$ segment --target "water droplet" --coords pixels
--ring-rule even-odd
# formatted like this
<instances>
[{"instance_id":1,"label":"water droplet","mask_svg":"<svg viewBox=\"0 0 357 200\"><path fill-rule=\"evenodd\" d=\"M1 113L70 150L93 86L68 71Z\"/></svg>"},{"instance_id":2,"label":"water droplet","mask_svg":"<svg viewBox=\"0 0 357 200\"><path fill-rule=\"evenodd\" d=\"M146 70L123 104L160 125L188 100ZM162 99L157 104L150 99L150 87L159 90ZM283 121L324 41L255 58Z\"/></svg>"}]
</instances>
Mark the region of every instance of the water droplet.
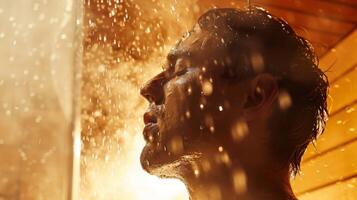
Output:
<instances>
[{"instance_id":1,"label":"water droplet","mask_svg":"<svg viewBox=\"0 0 357 200\"><path fill-rule=\"evenodd\" d=\"M247 181L246 176L244 171L240 169L235 169L233 172L232 176L233 178L233 183L234 189L237 194L242 194L246 192L247 190Z\"/></svg>"},{"instance_id":2,"label":"water droplet","mask_svg":"<svg viewBox=\"0 0 357 200\"><path fill-rule=\"evenodd\" d=\"M38 18L39 21L43 21L45 18L45 14L43 13L41 13Z\"/></svg>"},{"instance_id":3,"label":"water droplet","mask_svg":"<svg viewBox=\"0 0 357 200\"><path fill-rule=\"evenodd\" d=\"M38 11L39 9L39 5L40 7L39 3L35 3L33 6L33 11Z\"/></svg>"},{"instance_id":4,"label":"water droplet","mask_svg":"<svg viewBox=\"0 0 357 200\"><path fill-rule=\"evenodd\" d=\"M63 40L67 38L66 34L61 34L60 38Z\"/></svg>"},{"instance_id":5,"label":"water droplet","mask_svg":"<svg viewBox=\"0 0 357 200\"><path fill-rule=\"evenodd\" d=\"M209 172L211 169L211 163L207 160L202 160L201 165L203 171L205 172Z\"/></svg>"},{"instance_id":6,"label":"water droplet","mask_svg":"<svg viewBox=\"0 0 357 200\"><path fill-rule=\"evenodd\" d=\"M190 86L187 90L188 94L192 94L192 88Z\"/></svg>"},{"instance_id":7,"label":"water droplet","mask_svg":"<svg viewBox=\"0 0 357 200\"><path fill-rule=\"evenodd\" d=\"M200 174L199 170L197 169L196 170L195 168L194 173L197 178Z\"/></svg>"},{"instance_id":8,"label":"water droplet","mask_svg":"<svg viewBox=\"0 0 357 200\"><path fill-rule=\"evenodd\" d=\"M248 134L249 130L248 126L246 122L242 120L238 120L232 127L231 132L232 139L236 142L238 142L240 141Z\"/></svg>"},{"instance_id":9,"label":"water droplet","mask_svg":"<svg viewBox=\"0 0 357 200\"><path fill-rule=\"evenodd\" d=\"M231 161L229 156L227 152L223 152L220 156L221 162L225 164L227 166L231 166Z\"/></svg>"},{"instance_id":10,"label":"water droplet","mask_svg":"<svg viewBox=\"0 0 357 200\"><path fill-rule=\"evenodd\" d=\"M190 111L186 111L185 114L186 117L189 118L191 117Z\"/></svg>"},{"instance_id":11,"label":"water droplet","mask_svg":"<svg viewBox=\"0 0 357 200\"><path fill-rule=\"evenodd\" d=\"M101 73L105 72L106 68L106 66L102 64L98 66L98 71Z\"/></svg>"},{"instance_id":12,"label":"water droplet","mask_svg":"<svg viewBox=\"0 0 357 200\"><path fill-rule=\"evenodd\" d=\"M356 110L353 108L349 108L346 110L346 114L347 112L348 114L353 112L354 111Z\"/></svg>"},{"instance_id":13,"label":"water droplet","mask_svg":"<svg viewBox=\"0 0 357 200\"><path fill-rule=\"evenodd\" d=\"M28 159L26 153L21 149L18 150L18 151L22 160L25 161Z\"/></svg>"},{"instance_id":14,"label":"water droplet","mask_svg":"<svg viewBox=\"0 0 357 200\"><path fill-rule=\"evenodd\" d=\"M213 88L212 84L208 81L204 81L202 85L202 90L204 95L207 96L211 95L213 90Z\"/></svg>"},{"instance_id":15,"label":"water droplet","mask_svg":"<svg viewBox=\"0 0 357 200\"><path fill-rule=\"evenodd\" d=\"M183 144L182 137L178 136L174 136L171 140L168 146L168 150L174 154L179 154L183 152Z\"/></svg>"},{"instance_id":16,"label":"water droplet","mask_svg":"<svg viewBox=\"0 0 357 200\"><path fill-rule=\"evenodd\" d=\"M292 102L291 98L288 92L284 91L281 91L278 98L279 105L282 110L286 110L287 109L291 106Z\"/></svg>"},{"instance_id":17,"label":"water droplet","mask_svg":"<svg viewBox=\"0 0 357 200\"><path fill-rule=\"evenodd\" d=\"M352 189L355 188L355 185L351 184L347 184L347 187Z\"/></svg>"},{"instance_id":18,"label":"water droplet","mask_svg":"<svg viewBox=\"0 0 357 200\"><path fill-rule=\"evenodd\" d=\"M37 123L40 123L42 120L42 116L37 116L35 119L36 124Z\"/></svg>"},{"instance_id":19,"label":"water droplet","mask_svg":"<svg viewBox=\"0 0 357 200\"><path fill-rule=\"evenodd\" d=\"M102 116L102 111L100 110L96 110L93 114L94 117L98 117Z\"/></svg>"}]
</instances>

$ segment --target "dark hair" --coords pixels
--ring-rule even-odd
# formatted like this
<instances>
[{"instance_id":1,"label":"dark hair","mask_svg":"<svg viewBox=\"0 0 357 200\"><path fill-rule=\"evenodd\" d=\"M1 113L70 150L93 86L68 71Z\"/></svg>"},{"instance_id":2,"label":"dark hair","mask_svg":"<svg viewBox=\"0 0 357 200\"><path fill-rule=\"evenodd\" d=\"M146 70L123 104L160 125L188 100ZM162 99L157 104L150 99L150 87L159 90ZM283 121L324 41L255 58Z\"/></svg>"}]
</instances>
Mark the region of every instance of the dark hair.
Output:
<instances>
[{"instance_id":1,"label":"dark hair","mask_svg":"<svg viewBox=\"0 0 357 200\"><path fill-rule=\"evenodd\" d=\"M294 175L299 171L302 157L309 143L314 140L323 132L328 115L327 106L327 92L329 84L326 75L318 67L318 60L310 43L305 39L297 35L291 27L284 21L259 8L252 8L248 10L240 10L229 8L211 9L199 18L198 23L201 29L207 31L216 40L215 44L226 49L231 61L225 64L226 70L225 76L234 79L241 77L245 78L250 77L262 72L271 74L277 78L281 94L287 94L291 104L287 109L274 109L276 110L270 124L273 131L270 138L273 152L281 161L289 165L291 170Z\"/></svg>"}]
</instances>

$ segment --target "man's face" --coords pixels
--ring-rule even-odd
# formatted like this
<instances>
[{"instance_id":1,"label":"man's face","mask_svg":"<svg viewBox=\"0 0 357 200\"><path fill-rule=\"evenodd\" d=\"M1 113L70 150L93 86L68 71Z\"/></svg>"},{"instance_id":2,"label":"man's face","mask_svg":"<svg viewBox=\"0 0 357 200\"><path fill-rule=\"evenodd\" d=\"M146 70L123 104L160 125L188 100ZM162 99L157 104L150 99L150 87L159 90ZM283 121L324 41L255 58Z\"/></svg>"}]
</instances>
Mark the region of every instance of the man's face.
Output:
<instances>
[{"instance_id":1,"label":"man's face","mask_svg":"<svg viewBox=\"0 0 357 200\"><path fill-rule=\"evenodd\" d=\"M165 70L153 78L142 88L141 93L150 103L149 109L144 115L144 119L145 127L143 132L144 137L147 142L142 152L141 159L142 166L148 171L160 167L178 160L183 156L195 153L208 153L212 151L218 151L218 146L223 146L232 141L232 137L231 133L232 125L241 119L242 108L246 98L246 85L245 81L232 83L221 77L225 69L219 62L224 59L227 61L226 52L219 50L215 48L215 42L207 32L203 31L196 26L194 30L176 46L168 56Z\"/></svg>"}]
</instances>

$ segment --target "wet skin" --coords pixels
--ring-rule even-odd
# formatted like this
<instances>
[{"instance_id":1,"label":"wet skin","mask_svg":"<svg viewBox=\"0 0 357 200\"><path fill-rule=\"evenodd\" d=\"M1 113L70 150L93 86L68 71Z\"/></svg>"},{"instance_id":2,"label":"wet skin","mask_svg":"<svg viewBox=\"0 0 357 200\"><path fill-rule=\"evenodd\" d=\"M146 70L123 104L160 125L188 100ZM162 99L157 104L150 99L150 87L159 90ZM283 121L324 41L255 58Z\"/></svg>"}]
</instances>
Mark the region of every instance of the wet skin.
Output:
<instances>
[{"instance_id":1,"label":"wet skin","mask_svg":"<svg viewBox=\"0 0 357 200\"><path fill-rule=\"evenodd\" d=\"M207 32L201 31L197 26L192 33L187 37L182 40L170 53L167 58L167 63L164 71L154 77L142 88L141 93L150 103L149 109L144 116L144 121L146 125L144 129L144 136L147 141L147 144L142 152L141 161L144 168L149 171L160 166L177 160L184 155L189 155L195 153L207 153L211 151L217 151L218 147L232 142L230 131L232 124L238 120L241 112L243 102L246 97L245 92L247 83L243 81L234 84L222 78L225 69L217 63L218 58L223 56L224 50L220 51L204 46L206 42L212 40Z\"/></svg>"},{"instance_id":2,"label":"wet skin","mask_svg":"<svg viewBox=\"0 0 357 200\"><path fill-rule=\"evenodd\" d=\"M225 41L215 37L210 32L200 29L197 24L194 29L175 46L168 56L164 71L154 77L142 87L141 93L149 102L149 108L144 115L145 127L143 133L147 142L141 154L141 163L144 169L151 174L163 177L172 177L181 179L187 186L192 200L201 199L240 199L244 200L253 199L294 199L289 181L289 167L279 165L271 154L268 139L270 131L267 124L276 103L279 91L275 78L268 74L262 73L250 78L230 80L224 77L226 70L224 65L230 63L229 52L223 45ZM234 185L234 173L237 169L243 170L247 181L245 191L237 191ZM219 191L220 197L211 196L206 191ZM234 134L238 130L239 138ZM211 188L216 186L218 190ZM237 128L237 124L242 126Z\"/></svg>"}]
</instances>

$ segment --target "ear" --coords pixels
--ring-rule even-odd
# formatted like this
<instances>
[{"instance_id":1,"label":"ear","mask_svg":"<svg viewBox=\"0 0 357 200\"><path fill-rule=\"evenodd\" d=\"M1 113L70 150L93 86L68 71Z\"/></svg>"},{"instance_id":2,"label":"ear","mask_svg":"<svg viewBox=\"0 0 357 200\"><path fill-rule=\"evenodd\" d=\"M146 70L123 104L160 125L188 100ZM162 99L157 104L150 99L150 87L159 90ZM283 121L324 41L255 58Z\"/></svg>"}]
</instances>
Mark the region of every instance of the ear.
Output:
<instances>
[{"instance_id":1,"label":"ear","mask_svg":"<svg viewBox=\"0 0 357 200\"><path fill-rule=\"evenodd\" d=\"M250 81L248 92L248 96L246 102L244 106L244 114L247 120L250 120L258 117L263 114L263 112L267 111L273 104L278 95L278 85L276 79L272 75L265 73L259 74Z\"/></svg>"}]
</instances>

